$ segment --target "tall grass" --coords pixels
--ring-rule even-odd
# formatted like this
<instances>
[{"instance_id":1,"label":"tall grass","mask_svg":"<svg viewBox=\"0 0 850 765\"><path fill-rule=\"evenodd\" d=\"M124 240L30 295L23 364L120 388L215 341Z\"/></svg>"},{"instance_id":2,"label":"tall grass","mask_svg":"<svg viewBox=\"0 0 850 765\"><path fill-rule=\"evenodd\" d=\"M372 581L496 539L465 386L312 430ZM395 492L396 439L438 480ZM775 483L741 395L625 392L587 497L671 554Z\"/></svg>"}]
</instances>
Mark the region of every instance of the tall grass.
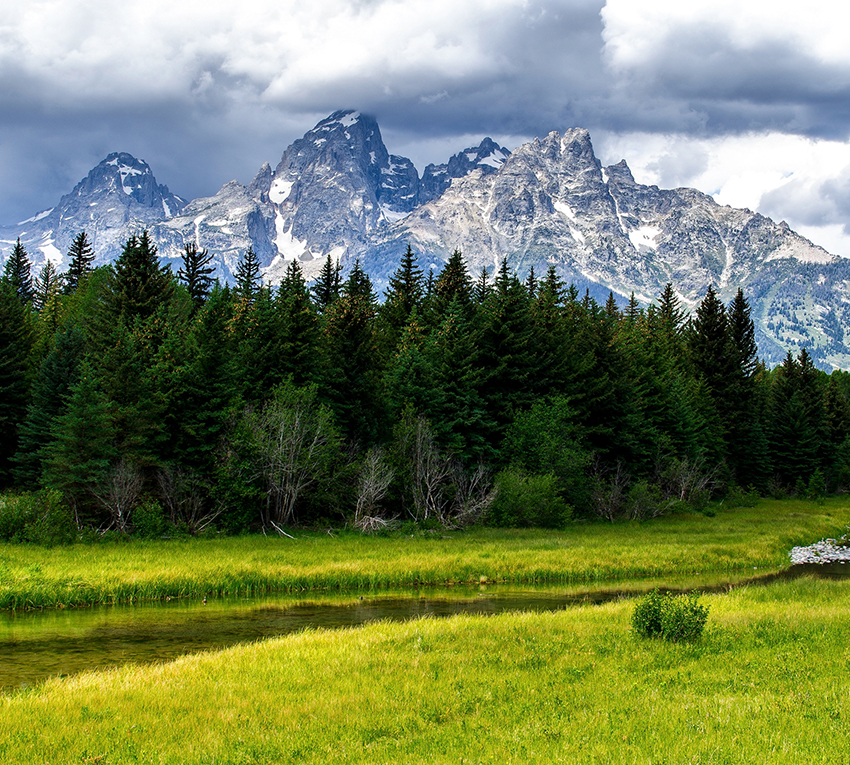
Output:
<instances>
[{"instance_id":1,"label":"tall grass","mask_svg":"<svg viewBox=\"0 0 850 765\"><path fill-rule=\"evenodd\" d=\"M0 760L5 762L196 763L553 763L845 763L850 762L846 625L850 583L801 580L704 597L712 614L707 632L693 645L636 638L628 626L633 603L619 602L558 612L428 620L331 632L313 631L152 666L132 666L60 680L0 700Z\"/></svg>"},{"instance_id":2,"label":"tall grass","mask_svg":"<svg viewBox=\"0 0 850 765\"><path fill-rule=\"evenodd\" d=\"M453 533L437 532L411 536L363 537L355 533L338 534L295 532L296 539L254 537L121 542L46 548L29 545L0 544L0 610L141 601L173 597L333 589L367 589L486 581L503 582L575 582L785 566L790 547L844 532L850 520L850 500L831 499L823 505L793 501L763 501L753 508L722 509L716 516L682 515L639 524L576 524L564 532L484 529Z\"/></svg>"}]
</instances>

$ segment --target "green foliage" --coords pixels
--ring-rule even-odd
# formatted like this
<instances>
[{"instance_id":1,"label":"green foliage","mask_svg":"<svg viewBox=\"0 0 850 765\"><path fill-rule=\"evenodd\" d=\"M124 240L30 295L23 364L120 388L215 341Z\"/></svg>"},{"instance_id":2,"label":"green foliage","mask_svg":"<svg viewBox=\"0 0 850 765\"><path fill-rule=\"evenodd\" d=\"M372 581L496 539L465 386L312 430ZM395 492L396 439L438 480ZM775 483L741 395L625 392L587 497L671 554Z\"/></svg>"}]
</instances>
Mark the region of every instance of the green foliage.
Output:
<instances>
[{"instance_id":1,"label":"green foliage","mask_svg":"<svg viewBox=\"0 0 850 765\"><path fill-rule=\"evenodd\" d=\"M730 508L745 507L755 507L760 498L760 494L753 486L749 486L746 490L737 485L732 485L729 489L726 496L723 501L725 506Z\"/></svg>"},{"instance_id":2,"label":"green foliage","mask_svg":"<svg viewBox=\"0 0 850 765\"><path fill-rule=\"evenodd\" d=\"M27 305L32 302L34 295L34 289L31 271L31 265L28 254L18 238L4 266L2 281L9 285L22 305Z\"/></svg>"},{"instance_id":3,"label":"green foliage","mask_svg":"<svg viewBox=\"0 0 850 765\"><path fill-rule=\"evenodd\" d=\"M823 472L818 467L811 476L807 485L806 496L810 499L815 500L822 505L826 492L826 483Z\"/></svg>"},{"instance_id":4,"label":"green foliage","mask_svg":"<svg viewBox=\"0 0 850 765\"><path fill-rule=\"evenodd\" d=\"M213 280L211 276L215 269L209 265L214 256L205 249L198 250L196 243L192 242L185 245L182 256L183 266L178 272L178 278L185 285L193 304L193 313L200 309L206 301L212 288Z\"/></svg>"},{"instance_id":5,"label":"green foliage","mask_svg":"<svg viewBox=\"0 0 850 765\"><path fill-rule=\"evenodd\" d=\"M662 593L656 589L639 600L634 608L631 622L633 631L639 636L647 638L660 638L672 642L691 642L697 640L702 634L708 618L708 607L698 603L698 593L691 593L677 596L668 592Z\"/></svg>"},{"instance_id":6,"label":"green foliage","mask_svg":"<svg viewBox=\"0 0 850 765\"><path fill-rule=\"evenodd\" d=\"M81 283L91 271L95 257L93 249L87 237L86 231L81 231L74 239L68 252L69 264L68 270L65 275L64 288L66 294L72 294L77 290Z\"/></svg>"},{"instance_id":7,"label":"green foliage","mask_svg":"<svg viewBox=\"0 0 850 765\"><path fill-rule=\"evenodd\" d=\"M44 489L39 491L19 494L10 493L0 496L0 540L12 542L27 542L43 545L66 544L77 540L77 531L72 513L59 491Z\"/></svg>"},{"instance_id":8,"label":"green foliage","mask_svg":"<svg viewBox=\"0 0 850 765\"><path fill-rule=\"evenodd\" d=\"M518 468L508 467L497 474L495 481L497 494L487 518L488 524L499 527L520 528L529 527L552 528L564 528L572 516L572 509L559 495L557 477L553 474L529 474Z\"/></svg>"},{"instance_id":9,"label":"green foliage","mask_svg":"<svg viewBox=\"0 0 850 765\"><path fill-rule=\"evenodd\" d=\"M156 538L162 536L165 532L168 526L164 511L160 503L154 499L147 499L135 508L133 512L133 525L135 534L142 538Z\"/></svg>"}]
</instances>

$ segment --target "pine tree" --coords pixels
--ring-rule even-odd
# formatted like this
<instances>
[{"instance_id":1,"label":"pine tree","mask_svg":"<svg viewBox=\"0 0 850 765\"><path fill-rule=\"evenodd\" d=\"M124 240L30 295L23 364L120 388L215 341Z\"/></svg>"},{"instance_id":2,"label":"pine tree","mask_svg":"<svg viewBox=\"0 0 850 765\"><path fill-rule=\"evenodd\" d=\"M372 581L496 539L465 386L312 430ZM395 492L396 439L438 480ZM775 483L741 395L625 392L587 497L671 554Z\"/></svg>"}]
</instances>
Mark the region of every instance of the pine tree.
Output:
<instances>
[{"instance_id":1,"label":"pine tree","mask_svg":"<svg viewBox=\"0 0 850 765\"><path fill-rule=\"evenodd\" d=\"M93 249L87 238L86 232L82 230L74 239L68 253L69 267L65 277L64 287L66 294L71 294L77 290L81 281L91 272L95 256Z\"/></svg>"},{"instance_id":2,"label":"pine tree","mask_svg":"<svg viewBox=\"0 0 850 765\"><path fill-rule=\"evenodd\" d=\"M466 266L460 251L455 250L436 279L433 289L434 297L431 305L437 317L437 324L439 324L449 305L456 299L463 310L469 312L471 307L472 293L472 287Z\"/></svg>"},{"instance_id":3,"label":"pine tree","mask_svg":"<svg viewBox=\"0 0 850 765\"><path fill-rule=\"evenodd\" d=\"M371 281L357 260L343 286L339 297L326 309L324 324L324 390L329 399L338 422L347 435L365 444L371 444L384 427L380 397L379 382L382 374L374 330L377 302Z\"/></svg>"},{"instance_id":4,"label":"pine tree","mask_svg":"<svg viewBox=\"0 0 850 765\"><path fill-rule=\"evenodd\" d=\"M537 291L537 281L533 265L531 266L525 282L525 288L530 299L534 299Z\"/></svg>"},{"instance_id":5,"label":"pine tree","mask_svg":"<svg viewBox=\"0 0 850 765\"><path fill-rule=\"evenodd\" d=\"M442 323L430 337L427 353L433 385L430 399L424 407L440 443L468 466L480 462L491 463L495 457L492 435L496 428L487 411L487 403L482 395L485 384L485 373L477 342L477 335L459 299L455 297L447 308Z\"/></svg>"},{"instance_id":6,"label":"pine tree","mask_svg":"<svg viewBox=\"0 0 850 765\"><path fill-rule=\"evenodd\" d=\"M482 331L480 344L482 365L487 371L487 379L483 388L488 416L497 429L493 436L497 442L516 410L527 407L540 394L545 383L540 377L540 361L527 291L514 273L509 272L506 259L503 259L495 284L494 293L485 305L481 319Z\"/></svg>"},{"instance_id":7,"label":"pine tree","mask_svg":"<svg viewBox=\"0 0 850 765\"><path fill-rule=\"evenodd\" d=\"M100 389L93 371L88 365L82 364L78 381L71 386L66 411L55 420L51 441L44 451L44 484L61 491L74 508L78 524L97 523L103 515L94 497L108 476L111 462L117 457L114 441L115 427L111 404Z\"/></svg>"},{"instance_id":8,"label":"pine tree","mask_svg":"<svg viewBox=\"0 0 850 765\"><path fill-rule=\"evenodd\" d=\"M244 256L239 262L237 266L236 279L236 288L238 293L245 299L249 301L253 301L260 288L262 281L260 274L260 262L250 245Z\"/></svg>"},{"instance_id":9,"label":"pine tree","mask_svg":"<svg viewBox=\"0 0 850 765\"><path fill-rule=\"evenodd\" d=\"M479 306L483 305L492 292L492 286L489 282L489 275L488 268L484 266L473 288L472 294L474 302Z\"/></svg>"},{"instance_id":10,"label":"pine tree","mask_svg":"<svg viewBox=\"0 0 850 765\"><path fill-rule=\"evenodd\" d=\"M214 280L210 276L216 269L209 265L213 257L206 249L198 250L196 243L192 242L184 245L184 251L182 255L183 266L178 272L178 279L186 286L193 304L193 314L197 312L205 303L209 295Z\"/></svg>"},{"instance_id":11,"label":"pine tree","mask_svg":"<svg viewBox=\"0 0 850 765\"><path fill-rule=\"evenodd\" d=\"M70 388L76 383L86 346L84 334L76 324L71 323L56 335L53 347L42 363L32 387L32 396L25 419L21 425L19 445L15 460L17 464L15 471L16 478L22 484L32 488L36 487L41 479L46 449L55 437L54 426L57 419L65 411Z\"/></svg>"},{"instance_id":12,"label":"pine tree","mask_svg":"<svg viewBox=\"0 0 850 765\"><path fill-rule=\"evenodd\" d=\"M33 306L37 311L41 311L48 305L50 301L58 296L61 292L63 284L63 280L50 260L48 259L34 283Z\"/></svg>"},{"instance_id":13,"label":"pine tree","mask_svg":"<svg viewBox=\"0 0 850 765\"><path fill-rule=\"evenodd\" d=\"M25 416L29 394L30 371L29 358L32 345L32 336L26 308L21 302L12 284L4 278L0 283L0 434L0 485L7 485L11 478L11 459L17 449L19 428Z\"/></svg>"},{"instance_id":14,"label":"pine tree","mask_svg":"<svg viewBox=\"0 0 850 765\"><path fill-rule=\"evenodd\" d=\"M302 386L312 383L317 376L318 346L318 321L300 264L294 260L289 263L276 297L276 309L280 318L279 325L280 336L279 341L280 354L282 358L282 379L291 378L295 386Z\"/></svg>"},{"instance_id":15,"label":"pine tree","mask_svg":"<svg viewBox=\"0 0 850 765\"><path fill-rule=\"evenodd\" d=\"M323 266L313 285L312 291L314 302L319 313L324 313L328 308L339 297L341 281L341 265L338 260L335 264L329 254Z\"/></svg>"},{"instance_id":16,"label":"pine tree","mask_svg":"<svg viewBox=\"0 0 850 765\"><path fill-rule=\"evenodd\" d=\"M421 310L424 293L423 281L424 277L412 249L409 244L399 266L389 280L389 286L385 293L385 301L379 309L379 317L381 321L383 353L388 356L393 352L414 310Z\"/></svg>"},{"instance_id":17,"label":"pine tree","mask_svg":"<svg viewBox=\"0 0 850 765\"><path fill-rule=\"evenodd\" d=\"M26 305L32 302L34 295L33 283L31 273L31 265L28 254L18 238L4 267L3 280L10 284L22 304Z\"/></svg>"},{"instance_id":18,"label":"pine tree","mask_svg":"<svg viewBox=\"0 0 850 765\"><path fill-rule=\"evenodd\" d=\"M138 237L132 235L125 245L121 254L114 264L114 270L110 285L110 295L106 302L110 321L120 321L128 325L137 319L144 321L152 317L160 307L168 304L173 294L172 274L168 266L161 266L157 253L157 249L150 240L147 230Z\"/></svg>"}]
</instances>

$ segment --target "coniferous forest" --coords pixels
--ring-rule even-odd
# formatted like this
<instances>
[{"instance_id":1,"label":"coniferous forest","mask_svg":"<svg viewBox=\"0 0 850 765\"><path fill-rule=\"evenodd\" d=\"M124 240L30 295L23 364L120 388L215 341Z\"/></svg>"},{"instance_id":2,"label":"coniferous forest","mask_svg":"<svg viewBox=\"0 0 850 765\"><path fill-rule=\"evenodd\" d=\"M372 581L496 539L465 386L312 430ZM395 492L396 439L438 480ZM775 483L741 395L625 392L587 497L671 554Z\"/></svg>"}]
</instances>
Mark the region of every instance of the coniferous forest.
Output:
<instances>
[{"instance_id":1,"label":"coniferous forest","mask_svg":"<svg viewBox=\"0 0 850 765\"><path fill-rule=\"evenodd\" d=\"M749 306L741 290L727 306L710 286L697 309L688 316L670 284L647 309L632 298L622 310L612 295L604 305L560 281L554 270L520 279L504 262L496 273L469 274L459 251L436 273L423 271L409 247L381 299L358 262L344 275L329 258L311 286L294 260L278 288L263 286L257 256L245 253L234 287L213 281L209 253L187 244L178 274L161 264L147 232L129 240L114 265L93 269L93 250L82 232L70 247L68 272L60 275L49 262L35 278L20 240L10 254L0 284L0 479L10 501L0 515L0 539L62 540L106 530L144 535L259 530L283 533L293 525L349 525L370 533L405 523L459 528L478 522L500 526L561 527L572 519L646 519L684 509L706 510L711 497L791 494L817 497L850 487L850 374L819 372L805 349L772 370L759 361Z\"/></svg>"}]
</instances>

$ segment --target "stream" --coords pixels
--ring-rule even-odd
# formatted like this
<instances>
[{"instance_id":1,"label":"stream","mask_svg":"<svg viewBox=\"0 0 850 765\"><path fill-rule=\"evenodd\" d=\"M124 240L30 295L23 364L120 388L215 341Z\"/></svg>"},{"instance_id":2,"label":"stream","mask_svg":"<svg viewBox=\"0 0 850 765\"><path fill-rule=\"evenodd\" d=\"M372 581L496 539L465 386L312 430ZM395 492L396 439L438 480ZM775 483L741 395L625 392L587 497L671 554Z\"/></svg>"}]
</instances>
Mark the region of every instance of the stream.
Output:
<instances>
[{"instance_id":1,"label":"stream","mask_svg":"<svg viewBox=\"0 0 850 765\"><path fill-rule=\"evenodd\" d=\"M443 617L459 614L495 614L511 611L554 611L580 604L595 604L643 594L657 587L673 591L718 592L745 585L759 585L812 572L820 576L849 576L850 565L796 565L790 569L729 572L717 574L575 584L459 586L361 592L311 592L300 594L277 593L259 597L228 597L209 599L206 603L192 600L23 612L0 612L0 693L31 687L47 678L125 664L168 661L183 655L310 629L334 629L352 627L380 620L402 621L422 617Z\"/></svg>"}]
</instances>

